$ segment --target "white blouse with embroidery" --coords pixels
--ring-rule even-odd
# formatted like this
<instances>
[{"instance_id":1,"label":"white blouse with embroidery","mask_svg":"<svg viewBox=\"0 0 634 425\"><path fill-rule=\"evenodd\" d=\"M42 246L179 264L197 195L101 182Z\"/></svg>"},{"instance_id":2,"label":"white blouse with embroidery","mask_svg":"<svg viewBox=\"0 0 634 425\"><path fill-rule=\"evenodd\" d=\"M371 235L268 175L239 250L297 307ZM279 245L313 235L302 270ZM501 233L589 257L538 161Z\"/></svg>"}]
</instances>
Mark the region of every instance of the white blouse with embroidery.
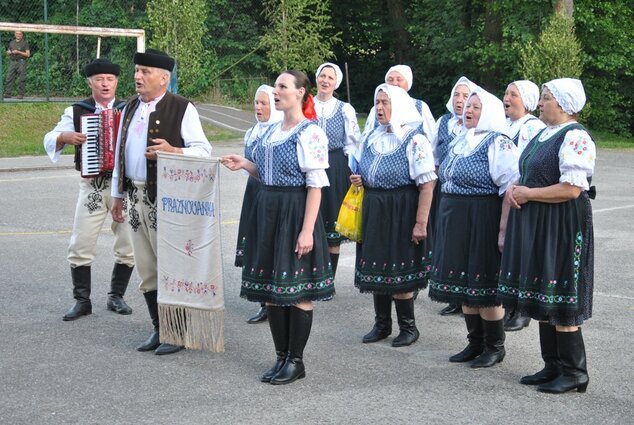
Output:
<instances>
[{"instance_id":1,"label":"white blouse with embroidery","mask_svg":"<svg viewBox=\"0 0 634 425\"><path fill-rule=\"evenodd\" d=\"M580 129L576 129L567 132L559 150L559 167L561 175L559 181L561 183L567 183L585 190L589 189L588 177L593 176L596 157L596 146L590 135L585 131ZM546 128L539 137L539 141L542 142L553 136L563 127L572 123L568 122L558 126Z\"/></svg>"},{"instance_id":2,"label":"white blouse with embroidery","mask_svg":"<svg viewBox=\"0 0 634 425\"><path fill-rule=\"evenodd\" d=\"M542 129L547 126L543 122L535 117L531 114L527 114L517 120L513 121L507 119L509 126L508 136L512 139L519 133L517 146L519 150L520 154L526 146L539 132Z\"/></svg>"},{"instance_id":3,"label":"white blouse with embroidery","mask_svg":"<svg viewBox=\"0 0 634 425\"><path fill-rule=\"evenodd\" d=\"M489 173L493 181L499 188L499 196L503 195L509 185L515 182L519 179L519 165L518 165L520 153L518 149L510 139L506 135L500 134L489 144L487 154L489 166ZM459 135L452 143L451 150L458 155L467 156L471 154L490 133L489 131L476 132L472 129Z\"/></svg>"},{"instance_id":4,"label":"white blouse with embroidery","mask_svg":"<svg viewBox=\"0 0 634 425\"><path fill-rule=\"evenodd\" d=\"M419 133L411 138L406 149L406 153L409 164L409 174L411 179L418 185L426 183L437 179L433 154L431 144L426 137ZM379 125L363 142L355 153L355 159L360 162L364 150L372 146L379 154L386 154L392 152L400 147L403 141L393 133L385 131L391 126L387 125Z\"/></svg>"},{"instance_id":5,"label":"white blouse with embroidery","mask_svg":"<svg viewBox=\"0 0 634 425\"><path fill-rule=\"evenodd\" d=\"M328 140L324 131L317 124L313 124L306 127L299 135L299 140L296 146L298 161L301 171L306 175L306 186L318 188L330 185L325 169L329 168L328 157ZM274 145L282 142L288 138L293 132L295 127L285 131L282 130L281 123L278 123L269 136L262 143L266 145Z\"/></svg>"},{"instance_id":6,"label":"white blouse with embroidery","mask_svg":"<svg viewBox=\"0 0 634 425\"><path fill-rule=\"evenodd\" d=\"M345 129L345 138L343 150L345 155L350 155L357 147L361 139L361 134L356 115L355 109L348 103L343 102L342 112L344 117ZM330 118L335 111L335 108L337 104L337 99L333 97L327 101L323 102L316 97L314 98L315 110L319 119Z\"/></svg>"}]
</instances>

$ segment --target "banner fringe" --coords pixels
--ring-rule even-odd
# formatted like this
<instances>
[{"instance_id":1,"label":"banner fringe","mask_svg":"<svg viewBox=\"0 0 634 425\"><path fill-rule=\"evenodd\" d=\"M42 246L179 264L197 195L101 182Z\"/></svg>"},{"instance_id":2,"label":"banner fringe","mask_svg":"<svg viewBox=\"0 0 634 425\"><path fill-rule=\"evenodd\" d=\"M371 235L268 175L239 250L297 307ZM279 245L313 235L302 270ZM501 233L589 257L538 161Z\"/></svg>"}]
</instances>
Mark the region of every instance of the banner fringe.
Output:
<instances>
[{"instance_id":1,"label":"banner fringe","mask_svg":"<svg viewBox=\"0 0 634 425\"><path fill-rule=\"evenodd\" d=\"M177 345L182 345L189 349L196 349L214 352L224 352L224 310L214 311L197 309L190 307L179 306L163 304L159 304L160 341L166 343Z\"/></svg>"}]
</instances>

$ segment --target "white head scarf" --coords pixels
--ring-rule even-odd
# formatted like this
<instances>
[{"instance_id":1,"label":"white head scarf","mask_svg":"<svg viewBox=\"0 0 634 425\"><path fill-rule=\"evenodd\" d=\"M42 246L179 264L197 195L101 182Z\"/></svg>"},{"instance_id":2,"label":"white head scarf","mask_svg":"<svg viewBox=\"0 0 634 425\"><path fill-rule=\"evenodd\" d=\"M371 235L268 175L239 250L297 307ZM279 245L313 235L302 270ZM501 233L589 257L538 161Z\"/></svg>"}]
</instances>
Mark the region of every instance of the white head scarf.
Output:
<instances>
[{"instance_id":1,"label":"white head scarf","mask_svg":"<svg viewBox=\"0 0 634 425\"><path fill-rule=\"evenodd\" d=\"M343 74L339 66L333 63L327 62L322 64L318 67L318 68L316 72L316 78L320 76L319 75L325 66L326 67L331 67L334 69L336 76L336 82L335 89L339 88L340 85L343 79Z\"/></svg>"},{"instance_id":2,"label":"white head scarf","mask_svg":"<svg viewBox=\"0 0 634 425\"><path fill-rule=\"evenodd\" d=\"M395 65L390 68L385 75L385 81L387 84L388 75L392 72L397 72L401 74L405 79L407 81L408 85L407 91L409 91L413 84L413 76L412 71L410 67L406 65Z\"/></svg>"},{"instance_id":3,"label":"white head scarf","mask_svg":"<svg viewBox=\"0 0 634 425\"><path fill-rule=\"evenodd\" d=\"M275 106L273 94L273 87L266 85L262 85L258 87L254 96L254 103L256 97L259 92L264 92L268 94L270 105L270 116L268 120L264 122L257 121L257 114L256 117L257 125L267 126L278 122L282 120L284 115L283 112L276 109Z\"/></svg>"},{"instance_id":4,"label":"white head scarf","mask_svg":"<svg viewBox=\"0 0 634 425\"><path fill-rule=\"evenodd\" d=\"M545 87L552 93L558 103L567 114L572 115L581 111L586 101L586 96L581 80L570 78L562 78L553 80L542 85L542 88Z\"/></svg>"},{"instance_id":5,"label":"white head scarf","mask_svg":"<svg viewBox=\"0 0 634 425\"><path fill-rule=\"evenodd\" d=\"M389 85L384 83L378 86L375 91L374 100L375 106L378 93L383 90L388 96L391 103L391 117L389 123L392 128L392 132L401 140L406 130L417 128L423 121L421 116L416 109L410 97L405 90L397 86Z\"/></svg>"},{"instance_id":6,"label":"white head scarf","mask_svg":"<svg viewBox=\"0 0 634 425\"><path fill-rule=\"evenodd\" d=\"M526 110L532 112L537 108L537 104L539 99L539 89L536 84L531 81L527 80L518 80L511 83L517 87Z\"/></svg>"},{"instance_id":7,"label":"white head scarf","mask_svg":"<svg viewBox=\"0 0 634 425\"><path fill-rule=\"evenodd\" d=\"M451 113L453 117L457 117L456 116L453 106L453 95L456 89L460 85L464 85L469 88L469 92L473 92L473 90L478 86L467 78L462 75L458 80L453 87L448 101L446 105L447 110Z\"/></svg>"},{"instance_id":8,"label":"white head scarf","mask_svg":"<svg viewBox=\"0 0 634 425\"><path fill-rule=\"evenodd\" d=\"M469 132L492 131L504 133L508 130L508 124L506 120L505 112L503 102L495 96L478 86L473 90L469 96L468 102L471 97L477 95L479 98L482 105L480 118L475 129L469 129ZM464 120L464 114L463 112L463 122Z\"/></svg>"}]
</instances>

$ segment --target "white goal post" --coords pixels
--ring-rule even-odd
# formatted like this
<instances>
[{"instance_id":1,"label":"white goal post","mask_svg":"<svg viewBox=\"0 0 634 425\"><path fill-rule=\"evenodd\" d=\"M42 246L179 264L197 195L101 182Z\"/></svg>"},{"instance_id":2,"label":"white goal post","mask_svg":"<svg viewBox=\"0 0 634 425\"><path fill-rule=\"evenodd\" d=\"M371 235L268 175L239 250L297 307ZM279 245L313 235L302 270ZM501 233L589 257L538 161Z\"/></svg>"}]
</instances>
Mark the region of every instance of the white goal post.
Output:
<instances>
[{"instance_id":1,"label":"white goal post","mask_svg":"<svg viewBox=\"0 0 634 425\"><path fill-rule=\"evenodd\" d=\"M96 27L90 27L42 24L14 23L0 22L0 31L9 31L13 32L18 31L27 32L60 34L77 35L90 35L98 37L97 42L97 53L96 57L100 57L101 37L111 37L115 36L126 37L134 37L137 41L137 51L141 52L145 52L145 30L141 29L108 28Z\"/></svg>"}]
</instances>

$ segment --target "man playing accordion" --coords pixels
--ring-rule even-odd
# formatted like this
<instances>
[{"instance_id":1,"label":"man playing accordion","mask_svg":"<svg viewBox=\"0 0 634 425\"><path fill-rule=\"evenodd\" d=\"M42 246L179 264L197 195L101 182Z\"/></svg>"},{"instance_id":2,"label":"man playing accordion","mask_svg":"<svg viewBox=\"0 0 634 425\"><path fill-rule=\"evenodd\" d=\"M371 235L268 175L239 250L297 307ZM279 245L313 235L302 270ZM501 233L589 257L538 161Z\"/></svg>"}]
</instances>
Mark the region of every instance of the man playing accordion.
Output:
<instances>
[{"instance_id":1,"label":"man playing accordion","mask_svg":"<svg viewBox=\"0 0 634 425\"><path fill-rule=\"evenodd\" d=\"M70 264L74 298L76 302L63 317L63 321L70 321L92 313L92 305L90 300L91 286L91 265L95 259L97 239L102 226L112 206L110 182L111 178L111 171L102 171L91 177L79 177L79 194L76 207L73 229L68 250L68 260ZM92 93L91 97L67 107L55 128L44 136L44 148L53 162L57 162L64 147L69 144L75 146L75 169L82 171L82 163L93 159L82 153L82 146L87 141L86 131L81 128L81 117L90 114L98 114L107 109L122 109L125 102L114 98L121 66L99 57L84 67L84 73ZM134 259L129 226L113 222L111 227L114 234L114 263L107 303L107 309L120 314L131 314L132 310L123 299L134 265Z\"/></svg>"}]
</instances>

